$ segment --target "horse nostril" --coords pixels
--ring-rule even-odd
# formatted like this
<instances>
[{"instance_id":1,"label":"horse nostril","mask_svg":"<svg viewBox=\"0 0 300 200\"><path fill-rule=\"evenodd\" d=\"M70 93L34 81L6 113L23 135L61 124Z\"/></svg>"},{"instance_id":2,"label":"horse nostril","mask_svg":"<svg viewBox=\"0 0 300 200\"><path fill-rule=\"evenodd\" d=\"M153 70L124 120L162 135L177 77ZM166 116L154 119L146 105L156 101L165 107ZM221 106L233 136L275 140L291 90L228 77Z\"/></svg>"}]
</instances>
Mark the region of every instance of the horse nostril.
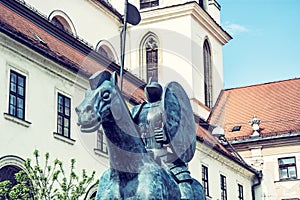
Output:
<instances>
[{"instance_id":1,"label":"horse nostril","mask_svg":"<svg viewBox=\"0 0 300 200\"><path fill-rule=\"evenodd\" d=\"M86 112L91 112L93 108L91 105L88 105L86 108Z\"/></svg>"}]
</instances>

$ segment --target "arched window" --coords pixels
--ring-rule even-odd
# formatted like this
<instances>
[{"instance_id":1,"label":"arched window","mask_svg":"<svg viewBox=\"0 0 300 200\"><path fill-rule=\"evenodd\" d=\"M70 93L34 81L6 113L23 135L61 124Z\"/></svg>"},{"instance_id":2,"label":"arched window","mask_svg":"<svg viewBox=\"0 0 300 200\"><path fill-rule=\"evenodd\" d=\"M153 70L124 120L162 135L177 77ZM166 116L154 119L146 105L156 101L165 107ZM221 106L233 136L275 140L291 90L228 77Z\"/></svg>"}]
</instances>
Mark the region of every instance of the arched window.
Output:
<instances>
[{"instance_id":1,"label":"arched window","mask_svg":"<svg viewBox=\"0 0 300 200\"><path fill-rule=\"evenodd\" d=\"M69 17L63 12L58 10L54 11L49 15L49 21L55 25L59 28L65 31L74 35L76 35L76 32L73 24Z\"/></svg>"},{"instance_id":2,"label":"arched window","mask_svg":"<svg viewBox=\"0 0 300 200\"><path fill-rule=\"evenodd\" d=\"M15 174L22 170L26 171L26 170L23 164L24 164L25 160L17 156L9 155L10 156L5 156L0 158L0 182L7 180L10 181L11 185L11 187L16 186L14 185L18 184L15 178Z\"/></svg>"},{"instance_id":3,"label":"arched window","mask_svg":"<svg viewBox=\"0 0 300 200\"><path fill-rule=\"evenodd\" d=\"M105 40L101 40L97 45L96 47L96 51L102 55L106 57L113 62L118 63L117 56L116 52L113 47L109 42Z\"/></svg>"},{"instance_id":4,"label":"arched window","mask_svg":"<svg viewBox=\"0 0 300 200\"><path fill-rule=\"evenodd\" d=\"M150 33L146 35L142 41L140 49L141 66L139 74L140 74L140 78L148 82L151 77L153 78L151 79L158 81L158 68L159 50L159 46L157 36L152 33Z\"/></svg>"},{"instance_id":5,"label":"arched window","mask_svg":"<svg viewBox=\"0 0 300 200\"><path fill-rule=\"evenodd\" d=\"M210 108L212 108L212 70L211 52L210 47L208 40L205 40L203 47L203 52L204 70L204 85L205 101L205 105Z\"/></svg>"},{"instance_id":6,"label":"arched window","mask_svg":"<svg viewBox=\"0 0 300 200\"><path fill-rule=\"evenodd\" d=\"M91 186L88 190L86 194L84 199L86 200L91 199L96 199L97 190L98 188L98 184L95 184Z\"/></svg>"},{"instance_id":7,"label":"arched window","mask_svg":"<svg viewBox=\"0 0 300 200\"><path fill-rule=\"evenodd\" d=\"M19 172L22 169L18 167L13 165L7 165L3 167L0 170L0 182L7 180L9 180L10 181L12 186L16 185L17 183L15 179L15 174Z\"/></svg>"}]
</instances>

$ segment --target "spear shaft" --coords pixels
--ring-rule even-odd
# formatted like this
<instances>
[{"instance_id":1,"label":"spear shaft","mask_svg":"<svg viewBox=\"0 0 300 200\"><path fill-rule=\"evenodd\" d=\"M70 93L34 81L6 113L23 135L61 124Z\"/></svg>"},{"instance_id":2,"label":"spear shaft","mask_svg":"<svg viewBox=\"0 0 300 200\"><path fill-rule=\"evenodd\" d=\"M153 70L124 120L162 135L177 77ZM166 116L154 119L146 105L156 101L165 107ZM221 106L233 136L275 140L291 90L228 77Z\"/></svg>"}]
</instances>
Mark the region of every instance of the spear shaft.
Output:
<instances>
[{"instance_id":1,"label":"spear shaft","mask_svg":"<svg viewBox=\"0 0 300 200\"><path fill-rule=\"evenodd\" d=\"M120 89L122 92L123 82L123 75L125 59L125 49L126 39L127 23L127 12L128 4L128 0L125 0L124 14L123 23L123 28L121 38L121 63L120 80Z\"/></svg>"}]
</instances>

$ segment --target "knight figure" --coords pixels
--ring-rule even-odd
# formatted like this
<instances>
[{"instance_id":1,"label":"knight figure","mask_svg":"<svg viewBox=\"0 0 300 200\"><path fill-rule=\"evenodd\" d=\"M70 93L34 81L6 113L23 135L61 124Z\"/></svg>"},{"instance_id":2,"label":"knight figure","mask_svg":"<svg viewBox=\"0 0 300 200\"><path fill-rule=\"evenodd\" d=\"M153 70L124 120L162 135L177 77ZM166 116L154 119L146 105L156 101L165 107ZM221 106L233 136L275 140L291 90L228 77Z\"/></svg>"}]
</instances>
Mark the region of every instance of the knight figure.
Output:
<instances>
[{"instance_id":1,"label":"knight figure","mask_svg":"<svg viewBox=\"0 0 300 200\"><path fill-rule=\"evenodd\" d=\"M180 105L180 95L176 97L173 93L176 92L176 88L174 84L166 87L165 92L159 83L150 80L144 89L148 101L136 106L132 110L132 114L133 120L137 126L143 142L147 151L148 151L156 162L170 173L180 188L181 195L181 199L194 199L189 195L193 195L192 187L193 179L191 176L185 163L189 162L194 155L195 147L195 136L189 137L192 139L186 139L181 129L183 128L181 122L180 116L186 114L182 110L182 106L178 106L178 101ZM176 145L180 142L183 142L188 141L186 145ZM186 149L182 150L177 146L185 146ZM194 126L193 122L189 124L185 124L185 126ZM191 132L195 134L195 129L191 128Z\"/></svg>"}]
</instances>

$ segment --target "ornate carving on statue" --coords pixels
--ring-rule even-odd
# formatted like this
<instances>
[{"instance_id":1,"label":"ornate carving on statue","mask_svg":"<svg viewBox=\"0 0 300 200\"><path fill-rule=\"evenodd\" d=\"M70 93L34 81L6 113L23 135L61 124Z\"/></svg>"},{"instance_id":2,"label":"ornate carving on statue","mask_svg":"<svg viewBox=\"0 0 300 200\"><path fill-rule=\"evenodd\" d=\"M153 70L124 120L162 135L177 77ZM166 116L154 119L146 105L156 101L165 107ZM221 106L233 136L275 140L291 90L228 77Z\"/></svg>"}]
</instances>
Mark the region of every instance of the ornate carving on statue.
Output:
<instances>
[{"instance_id":1,"label":"ornate carving on statue","mask_svg":"<svg viewBox=\"0 0 300 200\"><path fill-rule=\"evenodd\" d=\"M96 72L89 80L91 89L88 89L84 100L76 109L79 121L78 122L82 132L92 132L97 130L101 125L107 138L107 146L109 154L110 168L102 174L99 184L96 199L191 199L205 199L205 195L202 187L200 183L191 177L189 172L185 163L190 161L194 155L196 140L194 119L189 100L181 86L175 82L169 83L164 90L157 82L151 82L145 87L145 91L148 101L140 105L135 106L131 114L128 109L116 84L117 83L116 74L105 71Z\"/></svg>"}]
</instances>

